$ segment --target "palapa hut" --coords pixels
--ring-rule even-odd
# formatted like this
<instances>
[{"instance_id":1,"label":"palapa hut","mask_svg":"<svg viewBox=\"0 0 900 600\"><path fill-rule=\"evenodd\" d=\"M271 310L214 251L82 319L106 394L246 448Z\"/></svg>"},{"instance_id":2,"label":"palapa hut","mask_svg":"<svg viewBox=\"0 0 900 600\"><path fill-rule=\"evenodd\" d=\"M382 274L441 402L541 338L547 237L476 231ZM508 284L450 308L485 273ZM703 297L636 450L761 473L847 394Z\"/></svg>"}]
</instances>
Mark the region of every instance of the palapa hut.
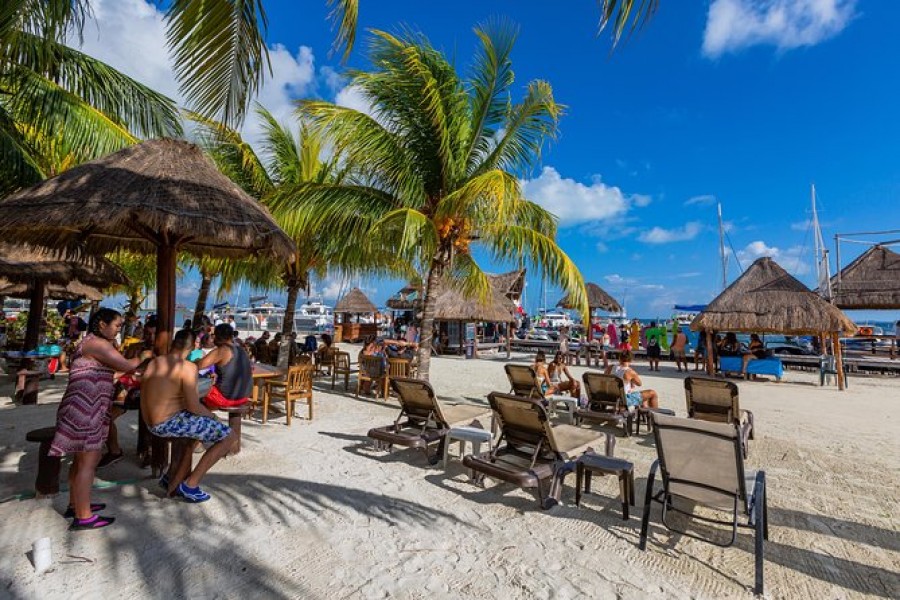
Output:
<instances>
[{"instance_id":1,"label":"palapa hut","mask_svg":"<svg viewBox=\"0 0 900 600\"><path fill-rule=\"evenodd\" d=\"M24 350L32 350L38 346L45 299L49 297L63 299L87 298L98 301L102 296L102 290L111 286L124 284L129 281L120 268L104 258L78 253L67 253L26 245L0 243L0 295L29 298L29 313L24 342Z\"/></svg>"},{"instance_id":2,"label":"palapa hut","mask_svg":"<svg viewBox=\"0 0 900 600\"><path fill-rule=\"evenodd\" d=\"M403 318L409 321L417 318L423 307L424 303L424 286L420 283L410 282L386 301L387 307L393 312L392 317L395 322L399 318Z\"/></svg>"},{"instance_id":3,"label":"palapa hut","mask_svg":"<svg viewBox=\"0 0 900 600\"><path fill-rule=\"evenodd\" d=\"M464 337L466 323L485 324L495 328L502 323L506 330L506 350L510 354L510 334L515 318L516 305L513 298L518 299L521 289L519 279L524 279L524 270L500 275L488 275L491 283L492 293L489 302L483 304L476 299L467 299L459 289L448 284L436 299L434 319L442 340L446 339L448 346L453 346L454 342L458 343L457 350L461 352L464 347ZM492 343L493 335L489 336L492 341L485 341L485 327L482 331L481 347ZM474 341L476 356L479 343L477 328Z\"/></svg>"},{"instance_id":4,"label":"palapa hut","mask_svg":"<svg viewBox=\"0 0 900 600\"><path fill-rule=\"evenodd\" d=\"M144 142L79 166L1 200L0 207L4 218L0 224L0 236L9 241L37 244L54 248L81 246L90 253L101 254L122 248L157 255L157 303L158 319L157 352L166 352L174 325L177 252L184 251L197 255L240 257L263 252L288 259L296 252L292 240L280 230L265 208L218 171L210 159L195 145L174 139L157 139Z\"/></svg>"},{"instance_id":5,"label":"palapa hut","mask_svg":"<svg viewBox=\"0 0 900 600\"><path fill-rule=\"evenodd\" d=\"M900 255L885 246L876 245L862 254L831 279L832 302L841 309L852 309L893 310L900 309Z\"/></svg>"},{"instance_id":6,"label":"palapa hut","mask_svg":"<svg viewBox=\"0 0 900 600\"><path fill-rule=\"evenodd\" d=\"M588 282L585 286L587 294L590 314L593 315L594 310L601 310L609 312L622 312L622 307L617 301L597 284ZM557 303L557 306L567 309L578 308L571 303L568 295ZM587 330L588 341L592 340L592 328L589 323Z\"/></svg>"},{"instance_id":7,"label":"palapa hut","mask_svg":"<svg viewBox=\"0 0 900 600\"><path fill-rule=\"evenodd\" d=\"M378 330L377 315L378 309L359 288L353 288L338 302L334 309L335 319L335 341L359 341L371 335L377 335ZM360 316L368 314L373 315L373 322L369 323L360 322ZM351 320L355 314L356 321Z\"/></svg>"},{"instance_id":8,"label":"palapa hut","mask_svg":"<svg viewBox=\"0 0 900 600\"><path fill-rule=\"evenodd\" d=\"M843 389L843 375L838 338L842 334L851 334L857 330L855 324L837 308L824 300L787 272L768 256L758 259L736 280L715 299L691 323L691 330L706 332L708 371L712 374L712 332L776 333L796 335L814 335L831 334L838 363L838 386Z\"/></svg>"}]
</instances>

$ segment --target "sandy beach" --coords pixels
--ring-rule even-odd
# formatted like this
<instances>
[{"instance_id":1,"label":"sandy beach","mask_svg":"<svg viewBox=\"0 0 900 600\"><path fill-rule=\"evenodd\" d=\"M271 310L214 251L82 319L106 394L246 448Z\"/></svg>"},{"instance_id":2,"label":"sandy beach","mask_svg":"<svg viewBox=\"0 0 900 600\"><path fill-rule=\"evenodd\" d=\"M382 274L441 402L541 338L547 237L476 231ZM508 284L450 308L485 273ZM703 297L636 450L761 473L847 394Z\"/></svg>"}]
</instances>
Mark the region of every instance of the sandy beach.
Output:
<instances>
[{"instance_id":1,"label":"sandy beach","mask_svg":"<svg viewBox=\"0 0 900 600\"><path fill-rule=\"evenodd\" d=\"M123 482L94 492L94 501L106 502L117 523L104 531L69 533L63 515L67 496L0 502L0 598L87 598L110 597L189 598L750 598L753 580L752 536L742 535L735 547L722 549L665 531L654 508L648 551L637 550L640 514L648 466L656 456L651 436L619 437L615 454L635 463L638 506L623 522L614 478L599 478L579 509L574 506L574 477L568 478L561 506L542 512L531 495L506 484L473 485L458 459L446 469L427 466L422 454L399 449L390 454L374 451L365 435L370 427L389 424L397 415L397 404L330 390L330 379L316 380L316 421L297 419L288 428L281 413L264 426L257 419L244 422L242 452L216 465L203 483L214 499L199 506L163 498L148 470L138 468L134 454L136 412L119 419L126 459L98 473L98 482ZM788 370L784 382L739 382L742 407L755 412L757 436L751 443L747 468L767 470L769 485L770 539L766 546L766 596L773 598L888 598L900 595L900 527L896 495L900 485L900 420L897 413L900 390L897 378L853 378L848 392L818 386L817 375ZM33 489L38 447L25 441L27 431L52 424L66 378L43 382L39 406L14 406L6 378L0 390L0 499ZM431 381L441 398L485 404L488 391L508 389L503 371L504 357L475 360L435 358ZM682 377L668 364L652 375L638 362L646 386L660 391L661 406L685 413ZM51 537L55 562L52 572L36 575L28 556L34 539ZM579 378L584 366L571 368Z\"/></svg>"}]
</instances>

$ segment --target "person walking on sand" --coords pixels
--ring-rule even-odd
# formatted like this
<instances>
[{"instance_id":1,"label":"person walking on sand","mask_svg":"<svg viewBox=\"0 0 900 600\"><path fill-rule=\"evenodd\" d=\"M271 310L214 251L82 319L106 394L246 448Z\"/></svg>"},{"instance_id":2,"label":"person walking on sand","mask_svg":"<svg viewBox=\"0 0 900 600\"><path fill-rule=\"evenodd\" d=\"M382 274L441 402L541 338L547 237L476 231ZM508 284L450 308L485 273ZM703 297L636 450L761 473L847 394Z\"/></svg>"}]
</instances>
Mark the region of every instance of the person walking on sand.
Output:
<instances>
[{"instance_id":1,"label":"person walking on sand","mask_svg":"<svg viewBox=\"0 0 900 600\"><path fill-rule=\"evenodd\" d=\"M200 488L201 480L208 470L234 447L237 436L228 426L218 420L199 400L197 382L198 369L195 364L188 361L187 357L194 345L193 333L188 330L181 330L174 335L170 353L156 358L149 363L142 376L141 397L141 409L143 417L151 433L163 438L189 438L193 440L177 459L173 460L159 482L169 496L177 495L192 503L206 502L211 496ZM199 442L212 445L203 455L195 468L191 470L193 451Z\"/></svg>"},{"instance_id":2,"label":"person walking on sand","mask_svg":"<svg viewBox=\"0 0 900 600\"><path fill-rule=\"evenodd\" d=\"M90 504L90 496L96 468L109 431L110 419L109 414L115 391L114 371L131 372L140 367L141 359L125 359L115 347L115 341L123 322L120 312L107 308L100 308L91 318L85 338L78 344L72 357L68 384L57 412L56 432L49 451L49 456L60 456L70 453L75 454L69 473L69 505L64 516L74 518L69 530L85 530L102 528L112 524L114 517L95 514L105 508L105 504Z\"/></svg>"},{"instance_id":3,"label":"person walking on sand","mask_svg":"<svg viewBox=\"0 0 900 600\"><path fill-rule=\"evenodd\" d=\"M684 367L684 371L687 372L688 368L686 358L686 348L688 341L687 335L679 328L676 334L675 334L671 348L673 357L679 372L682 372L682 364Z\"/></svg>"}]
</instances>

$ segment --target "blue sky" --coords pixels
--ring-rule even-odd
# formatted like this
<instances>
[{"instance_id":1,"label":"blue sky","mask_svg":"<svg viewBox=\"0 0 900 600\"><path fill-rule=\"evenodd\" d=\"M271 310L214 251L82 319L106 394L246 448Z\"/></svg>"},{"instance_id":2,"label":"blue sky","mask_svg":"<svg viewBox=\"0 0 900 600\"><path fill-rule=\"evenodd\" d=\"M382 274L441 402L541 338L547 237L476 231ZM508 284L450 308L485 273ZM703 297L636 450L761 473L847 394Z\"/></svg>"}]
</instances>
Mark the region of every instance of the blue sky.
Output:
<instances>
[{"instance_id":1,"label":"blue sky","mask_svg":"<svg viewBox=\"0 0 900 600\"><path fill-rule=\"evenodd\" d=\"M900 3L859 0L718 0L688 3L663 0L659 13L642 32L610 55L608 38L596 36L597 5L589 0L550 6L547 2L502 0L444 3L360 0L361 39L346 66L327 55L332 42L324 0L266 0L275 74L259 95L262 103L287 118L294 97L317 96L357 107L362 101L340 76L346 67L366 68L366 28L396 29L401 23L421 30L464 70L475 48L472 26L494 16L507 16L522 28L513 57L518 92L532 79L549 80L558 101L568 106L558 140L550 144L524 185L527 194L560 216L559 241L586 276L626 302L629 315L651 317L669 315L673 303L700 303L713 298L719 287L715 201L721 201L732 247L745 268L757 256L768 255L809 284L813 284L812 236L808 230L810 183L816 183L825 238L833 250L834 233L900 228L898 142L900 138L898 61L900 40L890 29L900 16ZM86 50L178 98L164 49L163 27L158 11L144 0L95 0L95 16L86 33ZM376 302L381 303L399 286L395 281L362 281ZM179 301L192 302L197 279L189 275L180 287ZM327 296L335 294L346 282L333 277L316 285ZM530 279L527 308L538 304L540 281ZM866 247L842 244L844 263ZM896 320L900 314L883 312L857 316ZM732 256L729 278L740 274ZM244 132L252 139L255 125L249 121ZM547 300L554 304L560 293L551 289Z\"/></svg>"}]
</instances>

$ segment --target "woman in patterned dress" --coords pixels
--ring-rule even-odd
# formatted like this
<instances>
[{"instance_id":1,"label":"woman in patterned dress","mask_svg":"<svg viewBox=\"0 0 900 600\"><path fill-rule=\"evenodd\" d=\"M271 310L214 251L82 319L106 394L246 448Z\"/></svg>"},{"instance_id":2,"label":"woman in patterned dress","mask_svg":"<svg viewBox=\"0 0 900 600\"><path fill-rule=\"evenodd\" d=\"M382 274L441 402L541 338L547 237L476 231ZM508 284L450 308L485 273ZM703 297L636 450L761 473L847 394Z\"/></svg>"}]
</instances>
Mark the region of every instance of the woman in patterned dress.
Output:
<instances>
[{"instance_id":1,"label":"woman in patterned dress","mask_svg":"<svg viewBox=\"0 0 900 600\"><path fill-rule=\"evenodd\" d=\"M132 372L140 365L140 358L126 359L116 350L115 339L123 323L121 314L109 308L100 308L92 317L85 337L77 347L71 359L69 381L57 413L56 433L49 452L50 456L61 456L68 453L75 454L69 473L70 503L65 516L74 518L71 530L95 529L105 527L113 522L114 518L93 514L106 506L90 503L90 494L95 472L109 429L109 411L114 395L114 371Z\"/></svg>"}]
</instances>

